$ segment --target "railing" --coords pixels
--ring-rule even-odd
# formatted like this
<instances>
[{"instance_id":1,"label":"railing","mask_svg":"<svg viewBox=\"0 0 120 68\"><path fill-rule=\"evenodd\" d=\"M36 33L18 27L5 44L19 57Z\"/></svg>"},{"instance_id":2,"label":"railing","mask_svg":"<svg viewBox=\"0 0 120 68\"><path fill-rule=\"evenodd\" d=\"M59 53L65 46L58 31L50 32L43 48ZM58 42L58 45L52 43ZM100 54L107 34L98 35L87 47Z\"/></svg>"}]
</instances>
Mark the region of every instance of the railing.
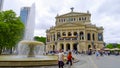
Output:
<instances>
[{"instance_id":1,"label":"railing","mask_svg":"<svg viewBox=\"0 0 120 68\"><path fill-rule=\"evenodd\" d=\"M78 38L58 38L58 40L78 40Z\"/></svg>"}]
</instances>

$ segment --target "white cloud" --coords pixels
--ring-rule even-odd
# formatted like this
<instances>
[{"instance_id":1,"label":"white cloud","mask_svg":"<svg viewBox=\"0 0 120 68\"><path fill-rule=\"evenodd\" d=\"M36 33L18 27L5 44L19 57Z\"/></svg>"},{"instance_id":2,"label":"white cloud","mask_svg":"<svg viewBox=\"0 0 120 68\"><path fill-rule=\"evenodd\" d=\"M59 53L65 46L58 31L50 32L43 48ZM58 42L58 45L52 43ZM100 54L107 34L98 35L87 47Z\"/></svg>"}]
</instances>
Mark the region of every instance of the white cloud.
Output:
<instances>
[{"instance_id":1,"label":"white cloud","mask_svg":"<svg viewBox=\"0 0 120 68\"><path fill-rule=\"evenodd\" d=\"M120 26L120 19L119 21L120 15L120 3L119 5L120 1L118 0L51 0L53 1L49 0L11 0L13 1L9 0L5 0L4 6L4 10L9 9L13 9L19 16L20 10L20 8L24 6L31 6L31 4L35 2L36 4L36 20L35 25L36 23L35 30L35 35L44 36L46 36L46 29L49 29L50 27L55 25L55 16L58 14L56 13L60 14L64 14L70 12L70 9L69 8L73 7L75 8L74 11L79 12L86 12L88 9L92 15L91 22L92 20L92 23L97 25L98 26L103 26L104 28L104 37L105 42L119 42L120 40L120 35L119 31L120 29L119 24Z\"/></svg>"}]
</instances>

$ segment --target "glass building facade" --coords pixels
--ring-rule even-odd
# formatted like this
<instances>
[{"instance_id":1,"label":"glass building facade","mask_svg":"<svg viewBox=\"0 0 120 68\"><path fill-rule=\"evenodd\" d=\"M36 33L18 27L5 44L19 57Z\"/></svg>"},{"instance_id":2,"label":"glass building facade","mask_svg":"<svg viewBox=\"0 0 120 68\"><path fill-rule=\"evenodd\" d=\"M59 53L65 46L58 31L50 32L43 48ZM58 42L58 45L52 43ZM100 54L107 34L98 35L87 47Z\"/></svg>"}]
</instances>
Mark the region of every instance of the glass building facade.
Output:
<instances>
[{"instance_id":1,"label":"glass building facade","mask_svg":"<svg viewBox=\"0 0 120 68\"><path fill-rule=\"evenodd\" d=\"M21 7L20 15L22 22L26 25L28 18L30 10L30 7L23 7L22 9Z\"/></svg>"},{"instance_id":2,"label":"glass building facade","mask_svg":"<svg viewBox=\"0 0 120 68\"><path fill-rule=\"evenodd\" d=\"M2 10L3 6L3 0L0 0L0 12Z\"/></svg>"},{"instance_id":3,"label":"glass building facade","mask_svg":"<svg viewBox=\"0 0 120 68\"><path fill-rule=\"evenodd\" d=\"M21 19L25 26L24 38L22 39L27 40L33 40L34 34L35 18L35 4L31 4L33 5L30 7L25 7L21 8L20 15Z\"/></svg>"}]
</instances>

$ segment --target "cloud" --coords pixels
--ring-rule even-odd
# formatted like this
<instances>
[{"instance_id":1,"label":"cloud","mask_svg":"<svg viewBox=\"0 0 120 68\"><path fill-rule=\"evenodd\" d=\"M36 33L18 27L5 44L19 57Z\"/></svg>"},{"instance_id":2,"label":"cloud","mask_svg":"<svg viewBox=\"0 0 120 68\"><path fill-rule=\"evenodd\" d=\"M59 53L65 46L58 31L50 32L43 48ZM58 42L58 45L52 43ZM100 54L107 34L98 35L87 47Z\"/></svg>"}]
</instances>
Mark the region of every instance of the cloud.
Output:
<instances>
[{"instance_id":1,"label":"cloud","mask_svg":"<svg viewBox=\"0 0 120 68\"><path fill-rule=\"evenodd\" d=\"M92 14L95 16L93 16L93 20L92 21L98 25L100 26L100 25L104 27L104 38L105 42L119 42L120 40L119 36L120 38L120 32L119 34L120 26L119 28L120 22L119 24L120 20L119 17L120 19L120 8L119 10L120 6L120 3L119 5L120 1L118 0L113 0L115 1L111 0L107 0L109 1L105 0L98 8L96 11L96 14Z\"/></svg>"},{"instance_id":2,"label":"cloud","mask_svg":"<svg viewBox=\"0 0 120 68\"><path fill-rule=\"evenodd\" d=\"M119 10L120 6L120 0L113 0L115 1L111 0L107 0L109 1L105 1L99 8L98 12L101 14L101 13L109 16L114 15L115 16L119 14L120 14L120 8Z\"/></svg>"},{"instance_id":3,"label":"cloud","mask_svg":"<svg viewBox=\"0 0 120 68\"><path fill-rule=\"evenodd\" d=\"M24 6L31 6L35 1L36 7L36 14L35 31L35 36L37 35L42 36L46 36L46 30L53 26L55 26L55 17L58 13L59 15L67 13L71 11L70 8L73 7L75 8L74 11L79 12L87 12L87 10L89 10L91 14L91 23L96 24L98 26L103 26L104 28L104 38L105 42L119 42L120 40L120 32L119 34L120 26L119 28L120 22L120 8L119 10L120 6L120 0L99 0L101 1L97 0L51 0L53 1L45 0L12 0L12 3L11 0L5 0L4 6L4 10L11 9L13 9L17 14L18 16L20 13L20 8Z\"/></svg>"}]
</instances>

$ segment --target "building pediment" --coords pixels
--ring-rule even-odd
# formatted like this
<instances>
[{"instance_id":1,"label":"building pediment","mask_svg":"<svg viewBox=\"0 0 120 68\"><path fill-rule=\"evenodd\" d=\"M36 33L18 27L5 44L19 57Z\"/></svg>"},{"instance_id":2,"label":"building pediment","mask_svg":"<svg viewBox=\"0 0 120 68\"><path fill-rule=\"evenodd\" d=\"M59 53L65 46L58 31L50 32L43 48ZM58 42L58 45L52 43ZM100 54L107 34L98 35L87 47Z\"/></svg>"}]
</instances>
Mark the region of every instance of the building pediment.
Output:
<instances>
[{"instance_id":1,"label":"building pediment","mask_svg":"<svg viewBox=\"0 0 120 68\"><path fill-rule=\"evenodd\" d=\"M80 16L87 15L91 15L89 13L85 13L75 12L69 12L69 13L58 16L57 17L57 18L61 17L65 17L76 16Z\"/></svg>"}]
</instances>

